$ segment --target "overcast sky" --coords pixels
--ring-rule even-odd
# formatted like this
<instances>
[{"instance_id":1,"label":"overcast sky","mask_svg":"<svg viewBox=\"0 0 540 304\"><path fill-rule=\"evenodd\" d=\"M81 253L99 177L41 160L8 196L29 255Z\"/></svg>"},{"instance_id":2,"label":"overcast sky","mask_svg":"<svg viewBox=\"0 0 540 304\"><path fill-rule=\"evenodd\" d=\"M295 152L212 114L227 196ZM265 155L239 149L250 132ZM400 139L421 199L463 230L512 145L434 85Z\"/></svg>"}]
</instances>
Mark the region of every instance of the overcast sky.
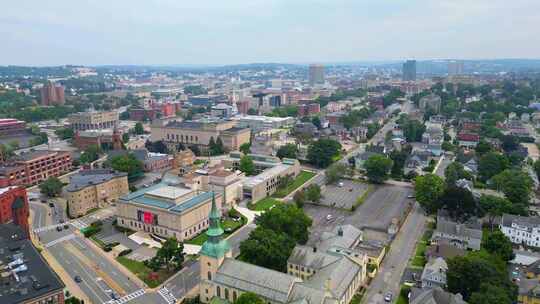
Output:
<instances>
[{"instance_id":1,"label":"overcast sky","mask_svg":"<svg viewBox=\"0 0 540 304\"><path fill-rule=\"evenodd\" d=\"M422 59L458 58L468 59L519 58L540 58L540 0L188 0L13 0L2 3L0 14L0 65L52 65L75 64L93 65L110 64L223 64L265 62L288 62L292 63L388 60L411 58Z\"/></svg>"}]
</instances>

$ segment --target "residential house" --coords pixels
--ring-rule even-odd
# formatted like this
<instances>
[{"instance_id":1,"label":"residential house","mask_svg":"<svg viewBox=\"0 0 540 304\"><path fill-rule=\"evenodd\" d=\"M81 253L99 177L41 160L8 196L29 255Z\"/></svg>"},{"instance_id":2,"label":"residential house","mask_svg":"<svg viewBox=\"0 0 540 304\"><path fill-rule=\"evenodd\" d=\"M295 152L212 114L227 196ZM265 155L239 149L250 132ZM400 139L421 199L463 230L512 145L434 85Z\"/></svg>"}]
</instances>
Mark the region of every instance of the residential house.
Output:
<instances>
[{"instance_id":1,"label":"residential house","mask_svg":"<svg viewBox=\"0 0 540 304\"><path fill-rule=\"evenodd\" d=\"M455 247L468 250L480 250L481 241L482 239L482 232L481 225L477 222L471 221L467 223L457 223L443 216L439 215L437 217L437 227L433 234L431 241L436 244L443 244L441 243L449 244Z\"/></svg>"},{"instance_id":2,"label":"residential house","mask_svg":"<svg viewBox=\"0 0 540 304\"><path fill-rule=\"evenodd\" d=\"M463 297L459 294L454 294L444 291L441 287L430 289L425 289L413 288L411 291L409 301L410 304L468 304L463 299Z\"/></svg>"},{"instance_id":3,"label":"residential house","mask_svg":"<svg viewBox=\"0 0 540 304\"><path fill-rule=\"evenodd\" d=\"M540 247L540 217L529 217L514 215L507 214L503 214L501 222L499 226L500 230L515 244L524 244L528 246Z\"/></svg>"},{"instance_id":4,"label":"residential house","mask_svg":"<svg viewBox=\"0 0 540 304\"><path fill-rule=\"evenodd\" d=\"M425 150L414 150L409 156L405 162L404 173L407 174L413 171L418 173L422 173L422 169L428 166L432 158L432 152Z\"/></svg>"},{"instance_id":5,"label":"residential house","mask_svg":"<svg viewBox=\"0 0 540 304\"><path fill-rule=\"evenodd\" d=\"M421 285L423 289L439 287L445 288L447 282L446 277L446 273L448 269L448 266L446 262L443 258L438 257L432 259L428 261L423 270L421 277Z\"/></svg>"}]
</instances>

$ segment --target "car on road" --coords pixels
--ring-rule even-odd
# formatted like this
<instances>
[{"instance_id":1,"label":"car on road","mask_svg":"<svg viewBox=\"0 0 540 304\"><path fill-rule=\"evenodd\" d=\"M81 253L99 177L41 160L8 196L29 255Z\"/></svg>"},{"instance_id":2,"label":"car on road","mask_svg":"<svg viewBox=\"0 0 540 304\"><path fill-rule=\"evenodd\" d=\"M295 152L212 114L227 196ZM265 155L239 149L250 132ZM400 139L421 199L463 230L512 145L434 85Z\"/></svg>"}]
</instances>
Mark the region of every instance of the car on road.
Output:
<instances>
[{"instance_id":1,"label":"car on road","mask_svg":"<svg viewBox=\"0 0 540 304\"><path fill-rule=\"evenodd\" d=\"M74 277L74 281L77 283L81 283L82 281L81 277L77 275L77 276Z\"/></svg>"},{"instance_id":2,"label":"car on road","mask_svg":"<svg viewBox=\"0 0 540 304\"><path fill-rule=\"evenodd\" d=\"M338 187L343 187L344 185L344 183L343 182L339 182L338 185Z\"/></svg>"},{"instance_id":3,"label":"car on road","mask_svg":"<svg viewBox=\"0 0 540 304\"><path fill-rule=\"evenodd\" d=\"M408 195L407 197L408 199L412 199L416 197L413 195Z\"/></svg>"},{"instance_id":4,"label":"car on road","mask_svg":"<svg viewBox=\"0 0 540 304\"><path fill-rule=\"evenodd\" d=\"M118 295L117 297L116 293L112 292L114 293L111 293L111 298L114 300L118 300Z\"/></svg>"},{"instance_id":5,"label":"car on road","mask_svg":"<svg viewBox=\"0 0 540 304\"><path fill-rule=\"evenodd\" d=\"M328 221L332 220L333 216L330 214L329 213L326 217L327 222Z\"/></svg>"},{"instance_id":6,"label":"car on road","mask_svg":"<svg viewBox=\"0 0 540 304\"><path fill-rule=\"evenodd\" d=\"M69 225L68 224L64 224L63 227L63 228L67 230L68 228L69 230Z\"/></svg>"},{"instance_id":7,"label":"car on road","mask_svg":"<svg viewBox=\"0 0 540 304\"><path fill-rule=\"evenodd\" d=\"M48 203L49 207L54 208L54 203L52 202L50 202Z\"/></svg>"},{"instance_id":8,"label":"car on road","mask_svg":"<svg viewBox=\"0 0 540 304\"><path fill-rule=\"evenodd\" d=\"M393 297L392 293L390 292L388 292L385 296L384 298L385 302L391 302Z\"/></svg>"},{"instance_id":9,"label":"car on road","mask_svg":"<svg viewBox=\"0 0 540 304\"><path fill-rule=\"evenodd\" d=\"M56 229L58 232L62 231L62 227L61 226L57 226Z\"/></svg>"}]
</instances>

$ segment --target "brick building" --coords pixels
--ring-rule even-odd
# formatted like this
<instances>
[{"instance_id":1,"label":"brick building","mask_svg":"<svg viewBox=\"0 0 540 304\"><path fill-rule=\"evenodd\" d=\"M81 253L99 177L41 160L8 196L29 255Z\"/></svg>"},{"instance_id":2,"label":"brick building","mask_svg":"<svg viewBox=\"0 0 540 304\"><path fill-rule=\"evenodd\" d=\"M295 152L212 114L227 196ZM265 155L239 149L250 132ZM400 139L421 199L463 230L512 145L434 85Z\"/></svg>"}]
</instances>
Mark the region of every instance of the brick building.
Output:
<instances>
[{"instance_id":1,"label":"brick building","mask_svg":"<svg viewBox=\"0 0 540 304\"><path fill-rule=\"evenodd\" d=\"M320 104L318 103L311 103L307 104L302 104L298 105L298 115L301 116L307 116L315 114L320 113Z\"/></svg>"},{"instance_id":2,"label":"brick building","mask_svg":"<svg viewBox=\"0 0 540 304\"><path fill-rule=\"evenodd\" d=\"M70 171L72 167L72 159L70 153L59 151L35 151L20 155L19 157L11 161L0 166L0 187L19 185L35 185L51 176L59 176Z\"/></svg>"},{"instance_id":3,"label":"brick building","mask_svg":"<svg viewBox=\"0 0 540 304\"><path fill-rule=\"evenodd\" d=\"M18 186L7 186L9 187L0 188L0 224L12 223L22 228L28 235L29 231L28 217L29 215L29 207L26 189Z\"/></svg>"},{"instance_id":4,"label":"brick building","mask_svg":"<svg viewBox=\"0 0 540 304\"><path fill-rule=\"evenodd\" d=\"M65 102L65 98L64 87L60 85L57 85L52 82L49 82L41 88L41 100L42 104L47 106L56 105L63 105Z\"/></svg>"},{"instance_id":5,"label":"brick building","mask_svg":"<svg viewBox=\"0 0 540 304\"><path fill-rule=\"evenodd\" d=\"M19 120L11 118L3 118L5 119L0 119L0 136L8 136L22 134L26 132L26 122Z\"/></svg>"}]
</instances>

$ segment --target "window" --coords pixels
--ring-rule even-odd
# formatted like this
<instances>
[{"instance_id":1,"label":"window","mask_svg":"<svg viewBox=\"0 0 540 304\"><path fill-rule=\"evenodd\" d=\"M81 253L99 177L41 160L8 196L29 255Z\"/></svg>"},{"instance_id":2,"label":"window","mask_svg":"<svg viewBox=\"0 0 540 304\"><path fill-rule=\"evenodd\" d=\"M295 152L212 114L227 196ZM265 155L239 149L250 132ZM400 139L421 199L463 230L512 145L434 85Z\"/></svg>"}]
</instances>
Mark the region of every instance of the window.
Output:
<instances>
[{"instance_id":1,"label":"window","mask_svg":"<svg viewBox=\"0 0 540 304\"><path fill-rule=\"evenodd\" d=\"M209 271L207 274L207 276L208 280L212 280L211 272ZM219 291L219 286L218 289Z\"/></svg>"},{"instance_id":2,"label":"window","mask_svg":"<svg viewBox=\"0 0 540 304\"><path fill-rule=\"evenodd\" d=\"M221 291L220 286L217 286L216 293L218 297L221 297Z\"/></svg>"},{"instance_id":3,"label":"window","mask_svg":"<svg viewBox=\"0 0 540 304\"><path fill-rule=\"evenodd\" d=\"M228 299L229 299L229 291L226 287L225 289L225 298Z\"/></svg>"},{"instance_id":4,"label":"window","mask_svg":"<svg viewBox=\"0 0 540 304\"><path fill-rule=\"evenodd\" d=\"M233 291L233 301L235 302L237 299L237 292L235 291Z\"/></svg>"}]
</instances>

